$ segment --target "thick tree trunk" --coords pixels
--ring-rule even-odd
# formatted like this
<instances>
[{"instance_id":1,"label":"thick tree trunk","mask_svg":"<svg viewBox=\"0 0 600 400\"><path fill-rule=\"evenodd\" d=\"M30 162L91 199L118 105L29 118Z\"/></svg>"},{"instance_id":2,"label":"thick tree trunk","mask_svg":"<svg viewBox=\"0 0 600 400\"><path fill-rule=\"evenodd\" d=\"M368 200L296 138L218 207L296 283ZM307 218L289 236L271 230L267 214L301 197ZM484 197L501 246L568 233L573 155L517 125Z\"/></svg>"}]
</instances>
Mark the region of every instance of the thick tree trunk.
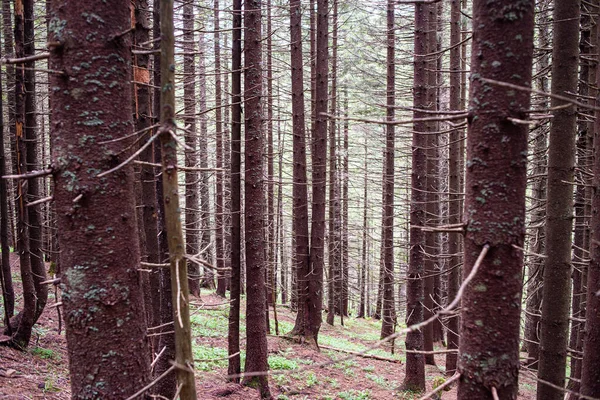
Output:
<instances>
[{"instance_id":1,"label":"thick tree trunk","mask_svg":"<svg viewBox=\"0 0 600 400\"><path fill-rule=\"evenodd\" d=\"M474 31L471 63L472 69L470 112L467 140L467 158L465 211L466 233L464 243L464 260L463 276L467 276L478 263L478 270L465 290L462 300L461 316L458 399L515 399L518 391L520 310L521 305L523 254L521 250L524 242L527 145L528 126L516 123L513 119L526 120L530 104L530 92L497 87L492 81L499 81L528 87L531 83L531 71L533 47L534 1L502 0L492 4L484 0L475 0L473 4L473 21ZM501 42L504 50L499 52L495 45Z\"/></svg>"},{"instance_id":2,"label":"thick tree trunk","mask_svg":"<svg viewBox=\"0 0 600 400\"><path fill-rule=\"evenodd\" d=\"M573 107L554 110L550 128L548 166L546 221L546 255L543 278L540 354L538 373L540 379L562 388L565 383L565 378L569 323L571 288L571 258L573 211L573 185L576 147L577 113ZM577 92L579 46L580 0L556 0L554 4L554 30L551 93L559 95L566 95ZM537 400L561 400L564 395L563 391L538 381L537 392ZM552 99L550 104L553 108L564 105L564 101Z\"/></svg>"},{"instance_id":3,"label":"thick tree trunk","mask_svg":"<svg viewBox=\"0 0 600 400\"><path fill-rule=\"evenodd\" d=\"M57 209L62 271L62 300L65 316L72 398L93 398L97 397L126 398L142 388L148 381L150 369L147 348L146 329L138 271L140 258L137 236L130 234L137 231L134 205L133 170L130 164L114 169L127 159L129 152L122 150L132 145L133 139L112 141L126 136L126 130L110 128L115 124L132 127L131 92L131 56L128 37L118 35L130 28L129 1L109 0L100 6L93 1L74 2L54 0L50 11L53 30L51 40L50 69L69 72L69 80L63 75L51 74L50 86L60 89L51 91L53 108L52 140L52 155L55 181L54 196ZM104 31L91 43L85 38ZM96 77L87 81L88 73Z\"/></svg>"}]
</instances>

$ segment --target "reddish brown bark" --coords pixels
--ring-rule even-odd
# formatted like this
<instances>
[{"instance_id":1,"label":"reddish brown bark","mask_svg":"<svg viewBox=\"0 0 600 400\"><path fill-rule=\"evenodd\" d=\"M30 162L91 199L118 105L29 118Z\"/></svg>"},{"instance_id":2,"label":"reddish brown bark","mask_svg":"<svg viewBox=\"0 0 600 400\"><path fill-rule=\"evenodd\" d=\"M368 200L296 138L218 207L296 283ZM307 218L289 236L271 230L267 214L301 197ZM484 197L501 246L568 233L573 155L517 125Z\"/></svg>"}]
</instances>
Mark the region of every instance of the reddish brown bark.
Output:
<instances>
[{"instance_id":1,"label":"reddish brown bark","mask_svg":"<svg viewBox=\"0 0 600 400\"><path fill-rule=\"evenodd\" d=\"M214 54L215 84L215 108L216 160L216 194L215 221L216 229L215 238L216 244L215 248L216 252L217 268L222 271L225 266L224 243L224 191L223 186L224 174L221 170L223 167L223 138L222 103L221 64L220 37L219 0L214 0ZM226 293L227 285L227 279L223 272L217 272L217 294L224 297Z\"/></svg>"},{"instance_id":2,"label":"reddish brown bark","mask_svg":"<svg viewBox=\"0 0 600 400\"><path fill-rule=\"evenodd\" d=\"M410 326L423 321L423 283L425 234L419 227L425 225L426 181L426 135L421 134L427 129L423 122L418 121L413 124L411 184L410 223L410 240L409 263L407 271L407 295L406 324ZM427 21L430 4L416 3L415 8L414 63L413 102L415 119L421 118L425 115L419 110L426 108L427 99L426 94L427 77L426 72L427 60L425 56L427 52ZM415 353L407 353L406 360L406 373L403 385L405 390L420 391L425 390L425 384L424 355ZM423 351L423 333L419 330L408 332L404 343L407 350Z\"/></svg>"},{"instance_id":3,"label":"reddish brown bark","mask_svg":"<svg viewBox=\"0 0 600 400\"><path fill-rule=\"evenodd\" d=\"M292 84L293 149L293 177L294 181L293 190L293 221L294 245L293 272L296 277L296 281L298 297L298 311L294 328L292 333L306 338L316 340L316 332L311 332L310 315L310 300L312 296L309 290L308 280L310 276L309 261L309 245L308 212L306 164L306 137L302 48L301 13L301 0L291 0L290 5L291 62Z\"/></svg>"},{"instance_id":4,"label":"reddish brown bark","mask_svg":"<svg viewBox=\"0 0 600 400\"><path fill-rule=\"evenodd\" d=\"M246 328L247 351L246 355L245 372L264 372L264 375L244 377L244 384L258 387L262 399L271 399L266 371L268 370L267 353L267 345L266 306L264 213L264 199L263 156L264 146L262 82L261 17L261 0L246 0L244 8L244 52L245 56L244 75L245 155L245 226L247 299Z\"/></svg>"},{"instance_id":5,"label":"reddish brown bark","mask_svg":"<svg viewBox=\"0 0 600 400\"><path fill-rule=\"evenodd\" d=\"M586 320L585 333L583 347L583 355L580 394L597 397L600 393L600 347L600 140L597 140L600 129L600 119L597 112L594 128L595 134L593 147L594 151L594 164L593 168L594 174L592 192L592 217L590 227L591 231L590 252L591 259L588 268L587 275ZM600 63L596 63L596 86L600 81ZM596 30L596 44L600 39L600 31ZM598 100L595 105L598 106Z\"/></svg>"},{"instance_id":6,"label":"reddish brown bark","mask_svg":"<svg viewBox=\"0 0 600 400\"><path fill-rule=\"evenodd\" d=\"M493 399L492 388L496 389L500 399L516 399L518 388L519 354L519 330L522 284L523 254L521 250L524 241L527 146L527 125L512 123L511 118L526 119L530 103L530 92L502 88L482 79L489 79L525 86L530 86L533 45L534 1L502 0L492 4L484 0L475 0L473 4L473 33L471 96L468 121L465 213L466 233L464 243L464 260L463 277L470 273L485 246L489 246L489 251L480 263L479 270L465 290L462 300L460 339L458 399ZM496 47L501 41L502 51Z\"/></svg>"},{"instance_id":7,"label":"reddish brown bark","mask_svg":"<svg viewBox=\"0 0 600 400\"><path fill-rule=\"evenodd\" d=\"M118 35L130 28L129 1L108 0L100 6L93 1L56 1L51 2L51 43L58 43L51 48L50 69L64 71L69 75L52 74L50 83L53 106L52 142L55 185L54 194L57 210L61 246L62 286L72 391L72 398L126 398L144 386L149 376L149 361L147 357L146 331L141 290L139 284L139 247L137 236L130 234L137 231L135 218L132 168L129 164L103 177L97 175L117 166L127 158L132 140L110 141L132 132L131 81L131 59L129 36ZM92 42L85 38L96 37Z\"/></svg>"},{"instance_id":8,"label":"reddish brown bark","mask_svg":"<svg viewBox=\"0 0 600 400\"><path fill-rule=\"evenodd\" d=\"M382 325L380 335L382 339L394 333L396 318L394 295L394 166L395 144L395 126L389 123L386 127L385 165L384 184L384 202L383 209L384 235L383 239L384 255L384 262L382 310ZM394 0L388 0L387 5L387 60L386 117L388 121L393 121L395 117L395 41Z\"/></svg>"},{"instance_id":9,"label":"reddish brown bark","mask_svg":"<svg viewBox=\"0 0 600 400\"><path fill-rule=\"evenodd\" d=\"M461 81L460 68L460 0L451 0L450 43L451 47L450 54L450 111L456 111L460 109L460 85ZM448 221L450 225L459 223L461 215L460 204L460 153L459 143L460 131L456 129L449 134L449 174ZM448 276L447 293L449 302L455 298L460 284L460 269L457 265L461 262L459 254L461 237L459 233L450 233L448 237L448 253L452 255L449 261L450 272ZM450 316L447 321L447 350L458 349L459 339L458 335L459 327L459 316ZM457 364L457 353L447 353L446 358L446 374L452 376L456 370Z\"/></svg>"},{"instance_id":10,"label":"reddish brown bark","mask_svg":"<svg viewBox=\"0 0 600 400\"><path fill-rule=\"evenodd\" d=\"M241 261L241 131L241 79L242 57L242 0L233 0L232 61L232 89L231 153L231 277L228 340L228 352L229 356L228 367L228 375L234 375L239 374L241 370L240 347L240 309ZM240 378L232 378L236 383Z\"/></svg>"}]
</instances>

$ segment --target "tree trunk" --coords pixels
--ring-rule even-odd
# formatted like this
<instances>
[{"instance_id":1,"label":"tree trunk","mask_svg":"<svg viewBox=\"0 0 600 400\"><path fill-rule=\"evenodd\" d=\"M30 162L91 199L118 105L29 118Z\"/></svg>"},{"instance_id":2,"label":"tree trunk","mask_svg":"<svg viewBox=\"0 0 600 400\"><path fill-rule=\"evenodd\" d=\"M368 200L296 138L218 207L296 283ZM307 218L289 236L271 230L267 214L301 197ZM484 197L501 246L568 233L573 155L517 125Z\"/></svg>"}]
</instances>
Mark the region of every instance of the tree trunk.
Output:
<instances>
[{"instance_id":1,"label":"tree trunk","mask_svg":"<svg viewBox=\"0 0 600 400\"><path fill-rule=\"evenodd\" d=\"M308 214L306 143L305 112L301 23L301 0L290 0L291 65L292 83L293 148L293 222L294 244L293 272L296 282L298 311L292 334L299 335L310 341L316 342L318 330L314 333L311 329L311 312L320 312L321 306L318 302L318 308L312 309L312 296L317 295L308 291L316 286L309 284L310 275Z\"/></svg>"},{"instance_id":2,"label":"tree trunk","mask_svg":"<svg viewBox=\"0 0 600 400\"><path fill-rule=\"evenodd\" d=\"M31 245L29 233L30 223L29 219L31 215L26 207L28 199L28 186L21 181L17 182L17 249L19 256L23 293L23 310L11 321L11 325L16 327L10 345L19 348L24 349L28 346L31 335L31 331L36 319L36 299L35 286L32 268ZM14 161L17 174L23 174L28 172L26 125L26 77L25 62L17 65L15 76L15 154ZM14 25L15 45L15 56L20 57L25 57L24 16L24 0L16 0L14 9L15 21Z\"/></svg>"},{"instance_id":3,"label":"tree trunk","mask_svg":"<svg viewBox=\"0 0 600 400\"><path fill-rule=\"evenodd\" d=\"M132 167L127 163L116 169L130 154L123 150L133 144L133 138L125 139L128 130L110 128L114 125L132 126L130 50L127 37L115 36L131 28L129 2L110 0L101 6L92 1L73 2L54 0L50 12L54 29L51 36L50 69L69 72L69 79L57 74L50 75L50 87L59 88L50 92L53 107L52 150L55 183L54 196L57 209L59 239L61 243L61 273L62 299L65 316L72 398L127 398L148 382L150 370L147 348L146 329L138 271L140 258L136 227ZM85 38L100 31L107 34L91 42ZM87 81L88 73L96 77Z\"/></svg>"},{"instance_id":4,"label":"tree trunk","mask_svg":"<svg viewBox=\"0 0 600 400\"><path fill-rule=\"evenodd\" d=\"M368 253L368 172L368 141L365 135L364 151L365 151L364 159L363 204L363 220L362 243L362 254L359 279L359 284L360 300L357 315L358 318L364 318L369 315L366 308L368 297L368 281L367 283L369 266L368 262L369 258Z\"/></svg>"},{"instance_id":5,"label":"tree trunk","mask_svg":"<svg viewBox=\"0 0 600 400\"><path fill-rule=\"evenodd\" d=\"M10 266L9 231L9 217L8 215L9 201L7 186L7 180L0 178L0 249L1 253L0 266L0 280L3 298L4 312L3 320L8 334L12 334L12 328L10 324L10 318L14 315L15 300L15 296ZM4 136L4 112L2 92L2 83L0 78L0 177L6 175L6 162Z\"/></svg>"},{"instance_id":6,"label":"tree trunk","mask_svg":"<svg viewBox=\"0 0 600 400\"><path fill-rule=\"evenodd\" d=\"M183 2L183 47L185 52L183 61L184 67L184 123L187 129L185 136L185 143L189 149L185 153L185 167L196 168L198 163L197 148L196 121L196 87L194 24L194 4L190 2ZM189 169L185 173L185 234L186 254L195 255L200 252L199 241L199 231L200 227L198 211L199 207L198 197L199 189L198 185L199 173ZM200 286L199 282L200 270L197 263L188 262L188 277L190 293L195 296L200 296Z\"/></svg>"},{"instance_id":7,"label":"tree trunk","mask_svg":"<svg viewBox=\"0 0 600 400\"><path fill-rule=\"evenodd\" d=\"M573 197L573 187L577 122L577 112L571 107L554 110L550 128L549 143L546 220L546 256L543 276L540 354L538 373L540 379L561 387L565 384L566 359L567 353L571 288L571 264ZM554 30L551 93L558 95L566 95L577 92L579 45L580 4L578 0L556 0L554 4ZM538 381L537 392L537 400L558 400L564 397L563 391ZM552 109L566 103L552 98L551 103Z\"/></svg>"},{"instance_id":8,"label":"tree trunk","mask_svg":"<svg viewBox=\"0 0 600 400\"><path fill-rule=\"evenodd\" d=\"M382 305L382 316L381 339L385 338L394 333L396 318L394 294L394 168L395 146L395 132L394 125L388 124L386 128L385 166L383 218L384 228L384 234L383 238L384 254L383 294ZM386 116L388 121L393 121L395 117L395 39L394 0L387 0L387 64Z\"/></svg>"},{"instance_id":9,"label":"tree trunk","mask_svg":"<svg viewBox=\"0 0 600 400\"><path fill-rule=\"evenodd\" d=\"M312 212L310 250L309 260L310 264L308 283L308 314L310 335L316 343L322 320L322 304L324 261L325 214L327 141L327 118L324 114L328 111L328 10L328 0L317 0L316 57L315 73L316 78L315 107L315 120L312 137Z\"/></svg>"},{"instance_id":10,"label":"tree trunk","mask_svg":"<svg viewBox=\"0 0 600 400\"><path fill-rule=\"evenodd\" d=\"M268 372L267 353L267 327L265 321L266 306L265 299L266 294L265 275L264 199L263 157L264 145L264 134L262 120L262 75L261 60L262 56L261 43L261 0L246 0L244 10L244 41L245 63L244 67L245 149L245 210L247 289L247 304L246 331L247 349L245 367L245 372ZM267 374L255 376L246 376L243 384L253 386L259 389L261 399L271 399Z\"/></svg>"},{"instance_id":11,"label":"tree trunk","mask_svg":"<svg viewBox=\"0 0 600 400\"><path fill-rule=\"evenodd\" d=\"M424 122L416 121L413 126L411 182L410 226L410 244L409 263L407 271L407 299L406 322L408 326L422 322L424 314L422 299L424 294L422 277L424 273L424 256L425 236L420 227L425 225L426 183L426 153L427 137L422 134L426 128ZM416 120L425 116L420 110L426 108L427 96L426 97L427 76L426 72L427 60L425 56L427 52L427 29L429 9L432 5L416 3L415 8L414 60L413 103L415 110L413 114ZM424 355L416 353L407 353L406 360L406 373L403 386L405 390L421 391L425 390ZM423 350L423 333L419 330L406 333L405 345L407 350Z\"/></svg>"},{"instance_id":12,"label":"tree trunk","mask_svg":"<svg viewBox=\"0 0 600 400\"><path fill-rule=\"evenodd\" d=\"M459 111L461 106L460 89L461 82L460 67L460 42L461 38L460 31L460 0L451 0L450 43L450 111ZM460 177L462 173L460 166L460 129L453 129L449 136L449 171L448 224L453 225L459 224L461 220L460 200L461 196ZM457 295L460 284L460 257L459 253L461 237L460 233L448 233L448 253L452 256L449 260L449 272L447 286L448 302L452 301ZM459 341L458 333L459 329L459 316L450 316L447 321L447 350L458 349ZM457 353L447 353L445 362L446 374L451 377L456 370L458 357Z\"/></svg>"},{"instance_id":13,"label":"tree trunk","mask_svg":"<svg viewBox=\"0 0 600 400\"><path fill-rule=\"evenodd\" d=\"M336 130L336 119L332 117L329 121L329 215L328 242L329 274L328 285L328 306L327 323L334 326L334 316L340 313L340 304L341 296L340 289L341 285L340 244L340 229L339 222L340 214L339 191L339 183L337 167ZM337 0L333 0L332 25L332 30L331 81L331 91L329 96L330 102L330 114L337 115Z\"/></svg>"},{"instance_id":14,"label":"tree trunk","mask_svg":"<svg viewBox=\"0 0 600 400\"><path fill-rule=\"evenodd\" d=\"M218 272L217 273L217 295L225 297L227 286L227 279L223 272L225 265L224 242L224 194L223 185L224 175L222 171L223 165L223 153L222 108L221 68L220 41L219 0L214 0L214 53L215 83L215 104L216 164L216 208L215 212L216 238L216 255Z\"/></svg>"},{"instance_id":15,"label":"tree trunk","mask_svg":"<svg viewBox=\"0 0 600 400\"><path fill-rule=\"evenodd\" d=\"M161 144L163 193L163 198L165 213L165 226L168 233L168 240L175 337L175 360L177 364L188 368L176 368L177 380L179 395L181 400L196 400L196 393L191 342L191 329L189 311L189 293L186 261L182 225L181 210L179 205L176 131L175 118L175 70L171 67L175 64L174 53L174 44L173 0L161 0L160 8L161 46L160 65L161 69L160 126L158 132Z\"/></svg>"},{"instance_id":16,"label":"tree trunk","mask_svg":"<svg viewBox=\"0 0 600 400\"><path fill-rule=\"evenodd\" d=\"M155 171L153 167L146 167L142 166L140 171L141 189L140 205L142 209L141 214L141 224L143 228L143 242L145 246L141 248L141 260L150 263L159 263L158 250L158 239ZM146 131L152 123L151 91L150 87L149 56L142 54L134 55L134 81L140 82L134 86L134 92L136 108L135 113L135 129L139 134L140 139L149 136L152 132ZM160 326L160 270L153 270L149 275L149 287L146 296L145 306L148 317L148 327ZM138 46L149 41L150 36L150 28L148 18L148 0L136 0L134 4L135 27L134 44ZM154 143L140 154L140 161L147 162L153 162ZM160 337L152 340L152 351L159 352Z\"/></svg>"},{"instance_id":17,"label":"tree trunk","mask_svg":"<svg viewBox=\"0 0 600 400\"><path fill-rule=\"evenodd\" d=\"M241 373L240 344L240 318L241 252L241 133L241 84L242 52L242 0L233 0L232 60L232 92L231 151L231 267L230 308L228 338L228 375L235 375ZM239 378L233 378L233 382L239 382Z\"/></svg>"},{"instance_id":18,"label":"tree trunk","mask_svg":"<svg viewBox=\"0 0 600 400\"><path fill-rule=\"evenodd\" d=\"M159 376L166 372L171 366L170 362L175 358L175 336L170 324L174 322L170 270L162 267L159 272L160 310L159 322L163 327L159 329L160 337L159 348L163 353L154 367L154 374ZM155 179L155 188L157 205L158 257L161 263L168 259L168 252L167 231L165 219L165 204L163 200L164 192L162 179ZM153 62L154 74L153 113L155 125L160 123L161 109L161 84L161 66L160 53L161 45L160 41L155 43L155 49L159 52L154 57ZM173 398L177 390L176 374L169 374L155 385L155 394L168 398ZM160 0L154 0L153 7L153 38L161 37L161 25ZM162 152L160 144L156 143L154 147L154 161L162 164Z\"/></svg>"},{"instance_id":19,"label":"tree trunk","mask_svg":"<svg viewBox=\"0 0 600 400\"><path fill-rule=\"evenodd\" d=\"M600 348L600 188L600 141L597 134L600 130L600 119L597 111L594 128L595 136L593 145L594 155L591 220L590 261L587 273L586 322L583 349L583 353L580 394L597 397L600 392ZM600 63L596 63L596 88L600 81ZM600 39L600 31L596 30L596 44ZM598 106L597 100L594 105Z\"/></svg>"},{"instance_id":20,"label":"tree trunk","mask_svg":"<svg viewBox=\"0 0 600 400\"><path fill-rule=\"evenodd\" d=\"M478 269L462 297L460 341L458 399L515 399L518 391L520 313L521 304L523 255L521 249L524 243L527 146L527 125L515 123L513 119L526 119L530 104L530 92L497 87L492 81L499 81L527 87L531 84L531 71L533 47L534 3L517 0L503 0L491 4L484 0L475 0L473 4L473 21L474 31L471 63L472 71L470 111L467 140L467 158L465 211L466 233L464 241L464 261L463 276L468 276L477 264ZM496 47L501 41L504 50L499 52Z\"/></svg>"},{"instance_id":21,"label":"tree trunk","mask_svg":"<svg viewBox=\"0 0 600 400\"><path fill-rule=\"evenodd\" d=\"M211 241L211 232L213 227L210 220L210 193L209 188L210 172L207 170L209 165L208 160L208 135L207 110L206 75L206 48L204 34L200 31L199 46L199 62L198 71L200 92L199 107L200 136L199 141L200 165L203 170L200 176L200 217L201 223L200 227L201 231L200 246L201 249L206 249L206 255L204 259L212 262L213 247ZM205 267L204 270L201 286L208 289L215 289L214 271Z\"/></svg>"}]
</instances>

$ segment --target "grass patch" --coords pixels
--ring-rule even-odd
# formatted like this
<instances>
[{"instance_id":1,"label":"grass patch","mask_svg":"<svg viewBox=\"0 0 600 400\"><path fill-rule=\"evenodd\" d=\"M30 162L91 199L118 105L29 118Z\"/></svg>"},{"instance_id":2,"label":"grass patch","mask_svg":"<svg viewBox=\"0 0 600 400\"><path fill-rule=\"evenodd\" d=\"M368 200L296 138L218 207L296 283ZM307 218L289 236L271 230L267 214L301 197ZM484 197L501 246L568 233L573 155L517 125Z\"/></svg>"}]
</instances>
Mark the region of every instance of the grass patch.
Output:
<instances>
[{"instance_id":1,"label":"grass patch","mask_svg":"<svg viewBox=\"0 0 600 400\"><path fill-rule=\"evenodd\" d=\"M352 390L341 392L340 391L337 395L340 399L345 400L369 400L370 398L370 391L366 389L361 391L356 390Z\"/></svg>"},{"instance_id":2,"label":"grass patch","mask_svg":"<svg viewBox=\"0 0 600 400\"><path fill-rule=\"evenodd\" d=\"M293 370L298 369L298 363L295 361L279 355L272 355L274 356L269 356L268 360L269 368L272 370Z\"/></svg>"},{"instance_id":3,"label":"grass patch","mask_svg":"<svg viewBox=\"0 0 600 400\"><path fill-rule=\"evenodd\" d=\"M40 347L35 347L31 349L31 354L32 354L39 357L43 359L56 359L61 358L51 349L47 349Z\"/></svg>"}]
</instances>

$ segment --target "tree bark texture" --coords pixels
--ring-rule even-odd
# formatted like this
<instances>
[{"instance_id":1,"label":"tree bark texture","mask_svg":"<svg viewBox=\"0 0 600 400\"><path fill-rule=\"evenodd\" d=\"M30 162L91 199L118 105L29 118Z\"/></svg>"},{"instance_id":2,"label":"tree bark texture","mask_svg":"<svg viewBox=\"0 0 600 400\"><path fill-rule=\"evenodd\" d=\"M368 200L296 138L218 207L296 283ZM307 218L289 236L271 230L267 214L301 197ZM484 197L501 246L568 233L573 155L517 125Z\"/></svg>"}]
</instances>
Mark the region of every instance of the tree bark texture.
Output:
<instances>
[{"instance_id":1,"label":"tree bark texture","mask_svg":"<svg viewBox=\"0 0 600 400\"><path fill-rule=\"evenodd\" d=\"M54 195L57 209L62 270L61 281L71 379L72 399L100 398L126 398L147 384L150 369L147 350L146 329L138 270L140 257L138 239L132 232L137 232L134 206L133 169L129 164L101 178L97 175L118 166L130 153L122 150L132 144L132 139L114 142L132 130L131 73L131 58L129 36L118 35L130 28L129 1L108 0L100 5L93 1L70 2L57 0L52 2L50 27L52 46L50 57L50 69L64 71L65 75L51 74L50 93L53 105L52 134L52 155L55 182Z\"/></svg>"},{"instance_id":2,"label":"tree bark texture","mask_svg":"<svg viewBox=\"0 0 600 400\"><path fill-rule=\"evenodd\" d=\"M475 0L473 4L473 34L471 91L468 122L465 214L463 218L466 224L463 277L470 273L485 246L489 246L489 251L480 264L478 271L464 292L462 303L460 339L458 399L493 399L492 389L496 388L499 399L516 399L518 388L519 354L519 330L522 284L523 252L517 248L523 247L525 228L525 200L528 127L514 122L510 119L526 119L530 104L530 94L525 91L516 91L496 86L487 79L527 86L531 84L533 43L534 1L506 0L490 3L484 0Z\"/></svg>"},{"instance_id":3,"label":"tree bark texture","mask_svg":"<svg viewBox=\"0 0 600 400\"><path fill-rule=\"evenodd\" d=\"M247 347L245 372L268 372L267 354L266 297L265 265L264 206L265 198L263 170L264 136L262 99L262 72L261 64L262 60L261 0L246 0L244 10L244 46L245 52L244 79L245 151L245 219L247 303L246 308L246 333ZM243 384L254 386L259 390L262 399L271 399L267 374L255 376L246 376Z\"/></svg>"},{"instance_id":4,"label":"tree bark texture","mask_svg":"<svg viewBox=\"0 0 600 400\"><path fill-rule=\"evenodd\" d=\"M421 228L425 224L426 188L426 153L427 137L422 134L427 129L423 122L418 121L413 124L411 183L410 224L410 240L409 262L407 273L407 297L406 322L408 326L422 322L424 314L423 305L424 288L423 288L425 235ZM426 94L427 78L427 37L429 4L417 3L415 7L414 61L413 104L415 110L413 114L415 119L424 118L424 113L420 111L426 108L427 98ZM406 360L406 373L403 386L405 390L420 391L425 391L425 380L424 355L416 353L407 353ZM405 345L407 350L423 351L423 333L420 329L406 334Z\"/></svg>"}]
</instances>

